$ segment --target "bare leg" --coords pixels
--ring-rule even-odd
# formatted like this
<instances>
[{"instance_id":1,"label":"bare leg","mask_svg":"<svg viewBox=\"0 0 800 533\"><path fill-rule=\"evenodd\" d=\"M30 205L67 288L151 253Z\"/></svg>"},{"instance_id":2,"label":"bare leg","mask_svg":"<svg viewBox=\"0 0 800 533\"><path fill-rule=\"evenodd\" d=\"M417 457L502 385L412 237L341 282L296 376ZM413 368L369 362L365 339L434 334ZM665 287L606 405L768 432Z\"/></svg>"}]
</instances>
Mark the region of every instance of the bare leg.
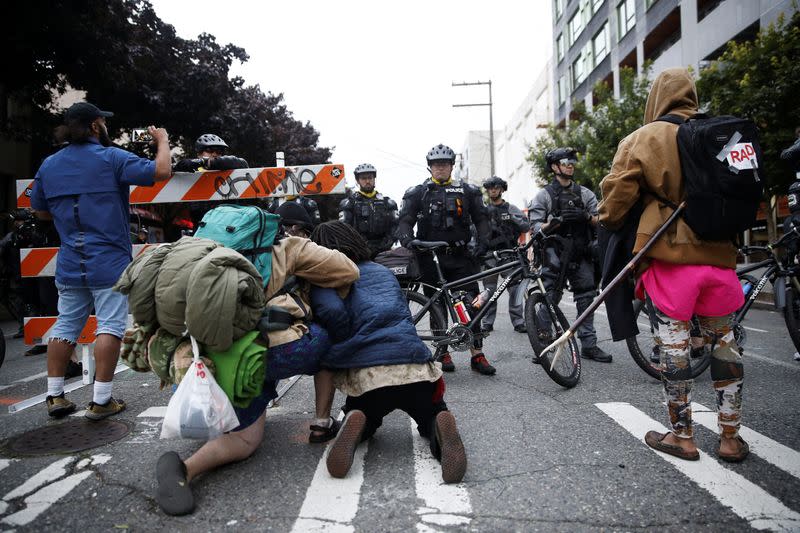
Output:
<instances>
[{"instance_id":1,"label":"bare leg","mask_svg":"<svg viewBox=\"0 0 800 533\"><path fill-rule=\"evenodd\" d=\"M119 359L121 340L114 335L102 333L98 335L96 339L94 353L96 368L96 381L109 382L113 381L114 372Z\"/></svg>"},{"instance_id":2,"label":"bare leg","mask_svg":"<svg viewBox=\"0 0 800 533\"><path fill-rule=\"evenodd\" d=\"M225 434L205 444L189 458L184 461L187 472L187 479L190 481L198 475L223 465L248 458L258 447L262 442L265 424L265 412L258 419L244 430Z\"/></svg>"},{"instance_id":3,"label":"bare leg","mask_svg":"<svg viewBox=\"0 0 800 533\"><path fill-rule=\"evenodd\" d=\"M331 411L335 393L335 388L333 382L333 371L324 369L314 375L315 397L315 415L317 419L326 419L331 416Z\"/></svg>"},{"instance_id":4,"label":"bare leg","mask_svg":"<svg viewBox=\"0 0 800 533\"><path fill-rule=\"evenodd\" d=\"M48 344L47 353L47 369L48 377L63 377L66 371L67 364L74 351L74 345L63 340L51 339Z\"/></svg>"}]
</instances>

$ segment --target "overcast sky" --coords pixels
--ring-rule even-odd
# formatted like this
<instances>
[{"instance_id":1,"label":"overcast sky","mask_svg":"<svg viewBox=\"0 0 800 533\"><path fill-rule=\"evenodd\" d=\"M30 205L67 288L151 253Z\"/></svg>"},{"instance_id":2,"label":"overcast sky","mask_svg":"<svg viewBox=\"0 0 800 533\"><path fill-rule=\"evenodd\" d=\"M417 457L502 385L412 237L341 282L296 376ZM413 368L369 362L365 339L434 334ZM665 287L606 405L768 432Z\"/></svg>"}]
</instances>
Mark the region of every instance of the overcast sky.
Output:
<instances>
[{"instance_id":1,"label":"overcast sky","mask_svg":"<svg viewBox=\"0 0 800 533\"><path fill-rule=\"evenodd\" d=\"M299 121L310 121L321 134L320 145L334 147L332 162L345 164L348 183L353 184L352 168L365 161L374 164L378 171L377 189L399 201L405 189L426 179L425 154L434 144L446 143L459 153L469 130L488 130L488 107L452 108L453 103L480 103L489 100L486 86L453 88L451 82L493 80L494 126L500 131L515 113L552 52L550 0L505 1L440 0L394 2L351 0L301 0L256 2L239 0L152 0L159 17L174 26L181 37L193 38L203 31L215 35L220 43L232 43L246 48L251 60L233 68L233 75L241 75L248 84L259 84L265 92L283 93L288 107Z\"/></svg>"}]
</instances>

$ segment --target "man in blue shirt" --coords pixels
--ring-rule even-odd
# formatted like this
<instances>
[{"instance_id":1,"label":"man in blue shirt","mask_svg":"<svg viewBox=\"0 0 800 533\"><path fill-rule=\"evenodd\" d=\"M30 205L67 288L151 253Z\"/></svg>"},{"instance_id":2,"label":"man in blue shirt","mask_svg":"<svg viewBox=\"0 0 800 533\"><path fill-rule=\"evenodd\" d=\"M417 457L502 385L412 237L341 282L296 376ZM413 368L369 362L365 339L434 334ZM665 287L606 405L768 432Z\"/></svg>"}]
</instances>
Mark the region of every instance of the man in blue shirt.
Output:
<instances>
[{"instance_id":1,"label":"man in blue shirt","mask_svg":"<svg viewBox=\"0 0 800 533\"><path fill-rule=\"evenodd\" d=\"M65 114L70 144L44 161L36 174L31 196L31 204L39 218L53 220L61 240L57 263L55 281L59 293L58 318L51 334L47 352L48 394L46 402L50 416L61 417L73 412L77 406L64 397L64 371L92 308L97 318L95 351L96 371L93 398L86 410L86 418L99 420L125 410L125 402L111 398L112 382L127 321L128 308L125 296L111 289L131 259L132 250L129 235L129 191L131 185L151 185L170 176L170 151L166 129L150 126L148 130L158 150L154 162L112 146L104 121L113 115L85 101L71 105Z\"/></svg>"}]
</instances>

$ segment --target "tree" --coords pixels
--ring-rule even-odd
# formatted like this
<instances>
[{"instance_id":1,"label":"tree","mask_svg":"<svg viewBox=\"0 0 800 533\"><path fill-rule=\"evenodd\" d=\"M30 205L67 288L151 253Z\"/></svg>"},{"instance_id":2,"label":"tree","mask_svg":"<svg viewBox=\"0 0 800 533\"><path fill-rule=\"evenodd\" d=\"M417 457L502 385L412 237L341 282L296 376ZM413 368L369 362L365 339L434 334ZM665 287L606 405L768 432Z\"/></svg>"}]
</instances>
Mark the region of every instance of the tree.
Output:
<instances>
[{"instance_id":1,"label":"tree","mask_svg":"<svg viewBox=\"0 0 800 533\"><path fill-rule=\"evenodd\" d=\"M767 198L777 194L784 194L788 186L794 179L794 175L779 157L780 151L792 144L795 138L794 131L800 124L800 109L796 99L800 93L800 13L796 9L787 25L783 13L779 16L776 22L761 30L755 40L741 43L730 41L722 55L707 68L702 71L697 82L698 94L704 107L712 114L719 115L724 114L750 118L757 124L764 158L761 164Z\"/></svg>"},{"instance_id":2,"label":"tree","mask_svg":"<svg viewBox=\"0 0 800 533\"><path fill-rule=\"evenodd\" d=\"M101 3L88 0L53 0L45 10L36 2L12 2L9 26L0 37L7 63L0 71L0 137L31 140L34 144L33 168L50 149L51 130L61 121L52 108L53 100L69 86L86 91L88 100L116 113L108 124L112 137L124 130L154 124L166 127L173 142L183 146L187 154L194 154L194 140L202 133L215 132L226 138L233 149L254 164L274 163L274 152L281 149L287 153L287 163L314 163L326 161L330 156L330 149L317 146L319 135L310 124L297 121L285 107L282 95L264 94L258 86L245 87L243 79L228 77L233 61L248 61L245 50L232 44L220 45L212 35L202 34L195 39L184 39L178 36L173 26L161 20L147 0L109 0ZM2 114L7 100L22 104L28 111L9 118Z\"/></svg>"},{"instance_id":3,"label":"tree","mask_svg":"<svg viewBox=\"0 0 800 533\"><path fill-rule=\"evenodd\" d=\"M588 112L582 102L574 107L573 117L568 120L566 127L549 126L546 134L539 138L532 149L528 160L532 162L538 172L540 185L544 184L549 177L550 171L545 162L545 153L556 146L571 146L579 152L579 160L576 170L576 178L589 188L597 190L600 181L607 175L620 140L643 124L644 110L650 86L649 76L650 68L646 63L643 75L637 77L631 68L620 69L620 98L615 100L612 89L602 82L595 85L593 94L598 103Z\"/></svg>"}]
</instances>

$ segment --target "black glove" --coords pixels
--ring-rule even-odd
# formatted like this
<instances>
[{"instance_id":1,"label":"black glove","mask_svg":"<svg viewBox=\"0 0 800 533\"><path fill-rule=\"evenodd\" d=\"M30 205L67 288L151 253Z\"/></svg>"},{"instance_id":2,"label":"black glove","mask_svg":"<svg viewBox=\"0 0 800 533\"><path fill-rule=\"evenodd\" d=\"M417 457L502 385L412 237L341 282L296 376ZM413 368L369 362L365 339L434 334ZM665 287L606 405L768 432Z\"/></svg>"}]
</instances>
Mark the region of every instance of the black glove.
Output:
<instances>
[{"instance_id":1,"label":"black glove","mask_svg":"<svg viewBox=\"0 0 800 533\"><path fill-rule=\"evenodd\" d=\"M570 207L565 207L561 212L561 217L563 221L568 223L583 222L587 221L590 215L584 210L577 207L572 206Z\"/></svg>"},{"instance_id":2,"label":"black glove","mask_svg":"<svg viewBox=\"0 0 800 533\"><path fill-rule=\"evenodd\" d=\"M485 242L481 241L476 244L474 251L474 256L477 257L481 257L485 255L489 250L488 244Z\"/></svg>"},{"instance_id":3,"label":"black glove","mask_svg":"<svg viewBox=\"0 0 800 533\"><path fill-rule=\"evenodd\" d=\"M564 222L563 218L559 216L560 217L554 217L549 220L547 230L542 233L548 234L552 233L560 227Z\"/></svg>"},{"instance_id":4,"label":"black glove","mask_svg":"<svg viewBox=\"0 0 800 533\"><path fill-rule=\"evenodd\" d=\"M409 243L414 240L413 237L407 236L399 238L399 241L402 247L407 248L408 248Z\"/></svg>"}]
</instances>

